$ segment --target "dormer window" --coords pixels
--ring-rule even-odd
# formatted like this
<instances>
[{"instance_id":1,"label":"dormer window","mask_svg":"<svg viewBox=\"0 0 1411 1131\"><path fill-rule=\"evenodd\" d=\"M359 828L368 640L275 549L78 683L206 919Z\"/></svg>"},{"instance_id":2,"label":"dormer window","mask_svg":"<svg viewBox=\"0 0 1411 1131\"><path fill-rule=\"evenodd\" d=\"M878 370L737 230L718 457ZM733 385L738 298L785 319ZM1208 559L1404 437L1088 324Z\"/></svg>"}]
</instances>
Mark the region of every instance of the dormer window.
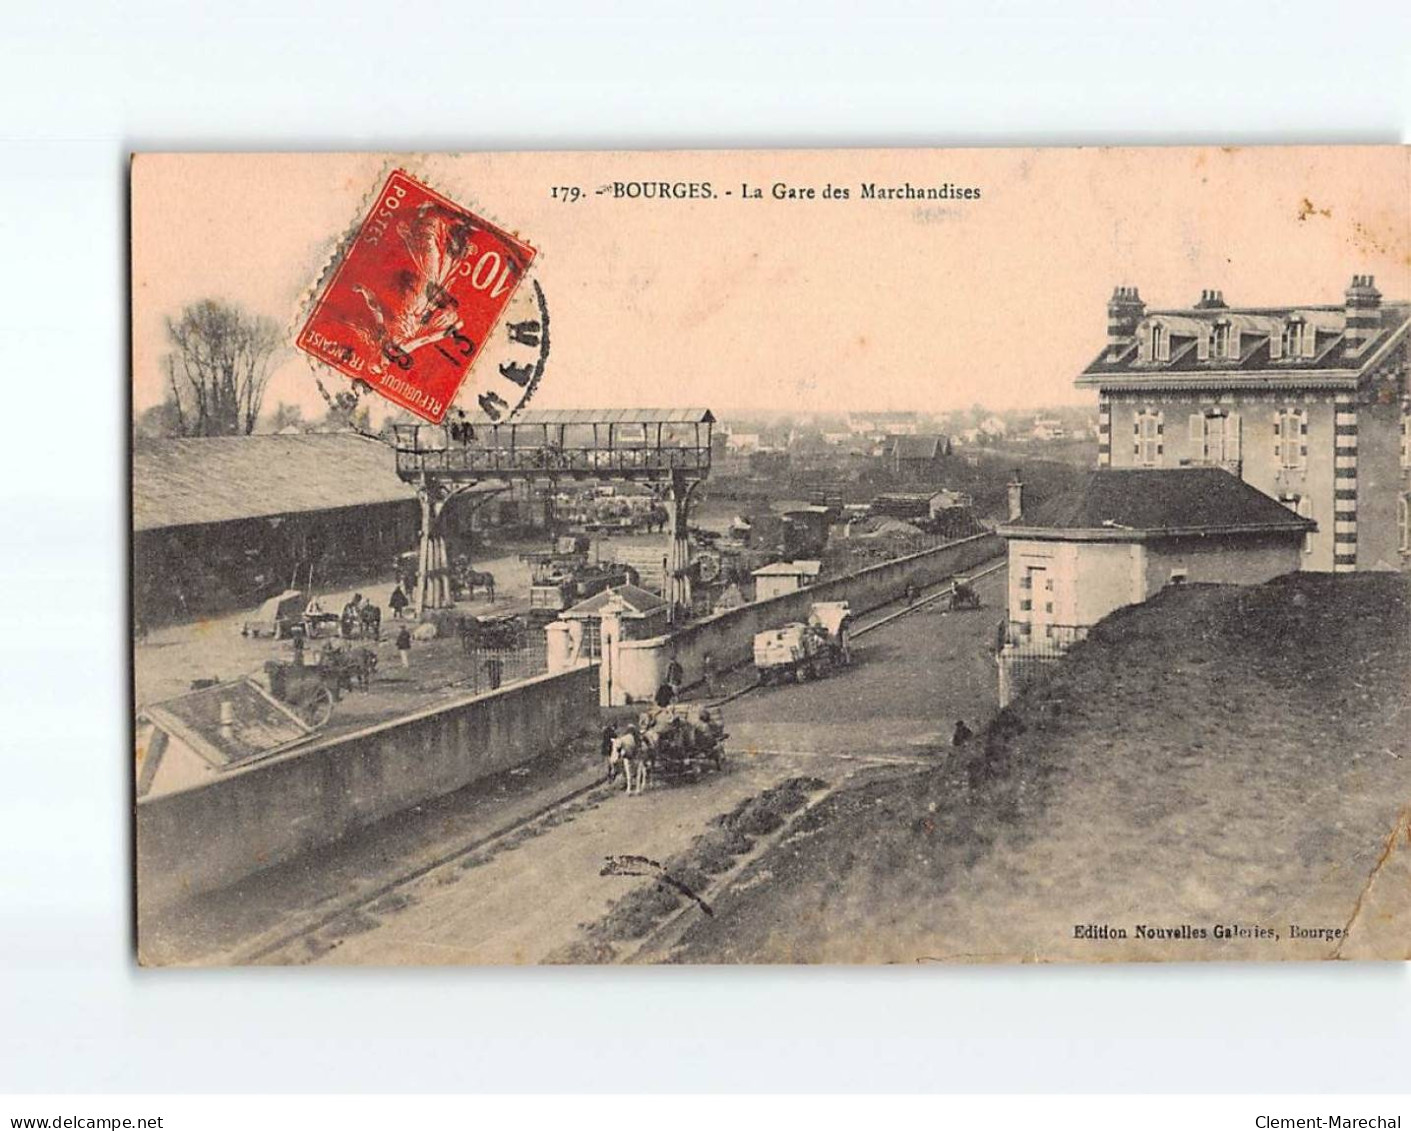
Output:
<instances>
[{"instance_id":1,"label":"dormer window","mask_svg":"<svg viewBox=\"0 0 1411 1131\"><path fill-rule=\"evenodd\" d=\"M1168 361L1170 357L1170 340L1168 328L1160 323L1152 323L1149 330L1147 354L1145 360L1152 361Z\"/></svg>"},{"instance_id":2,"label":"dormer window","mask_svg":"<svg viewBox=\"0 0 1411 1131\"><path fill-rule=\"evenodd\" d=\"M1291 359L1314 357L1316 351L1316 328L1299 317L1294 317L1286 324L1284 335L1284 354Z\"/></svg>"},{"instance_id":3,"label":"dormer window","mask_svg":"<svg viewBox=\"0 0 1411 1131\"><path fill-rule=\"evenodd\" d=\"M1223 359L1227 359L1231 356L1230 352L1231 342L1231 327L1229 322L1216 322L1212 330L1212 356Z\"/></svg>"}]
</instances>

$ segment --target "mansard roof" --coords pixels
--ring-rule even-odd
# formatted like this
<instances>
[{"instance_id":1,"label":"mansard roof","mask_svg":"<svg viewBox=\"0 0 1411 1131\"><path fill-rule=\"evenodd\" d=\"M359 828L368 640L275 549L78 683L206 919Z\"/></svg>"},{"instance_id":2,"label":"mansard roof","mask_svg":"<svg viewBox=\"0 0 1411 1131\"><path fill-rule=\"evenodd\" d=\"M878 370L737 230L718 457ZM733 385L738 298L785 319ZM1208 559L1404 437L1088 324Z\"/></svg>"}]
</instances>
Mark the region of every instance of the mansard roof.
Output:
<instances>
[{"instance_id":1,"label":"mansard roof","mask_svg":"<svg viewBox=\"0 0 1411 1131\"><path fill-rule=\"evenodd\" d=\"M1268 387L1356 388L1362 376L1378 365L1397 344L1405 341L1411 320L1411 302L1383 302L1375 311L1375 333L1357 349L1348 349L1344 306L1313 305L1261 308L1202 307L1145 311L1138 334L1118 346L1107 345L1076 379L1078 387L1149 389ZM1271 357L1271 339L1293 321L1301 321L1315 333L1314 350L1308 355ZM1222 322L1239 331L1239 357L1201 357L1200 338ZM1161 324L1169 335L1168 356L1157 359L1142 357L1141 336L1151 324Z\"/></svg>"}]
</instances>

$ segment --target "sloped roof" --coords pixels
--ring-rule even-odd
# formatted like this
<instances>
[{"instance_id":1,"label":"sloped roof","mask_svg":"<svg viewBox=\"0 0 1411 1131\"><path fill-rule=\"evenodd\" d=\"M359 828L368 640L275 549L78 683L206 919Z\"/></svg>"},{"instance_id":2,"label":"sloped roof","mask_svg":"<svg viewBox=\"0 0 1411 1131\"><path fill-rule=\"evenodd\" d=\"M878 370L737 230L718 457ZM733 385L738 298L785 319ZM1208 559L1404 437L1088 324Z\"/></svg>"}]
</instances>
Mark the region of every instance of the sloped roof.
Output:
<instances>
[{"instance_id":1,"label":"sloped roof","mask_svg":"<svg viewBox=\"0 0 1411 1131\"><path fill-rule=\"evenodd\" d=\"M899 435L890 438L888 442L888 455L894 458L905 459L922 459L933 460L938 458L944 453L945 437L938 434Z\"/></svg>"},{"instance_id":2,"label":"sloped roof","mask_svg":"<svg viewBox=\"0 0 1411 1131\"><path fill-rule=\"evenodd\" d=\"M1325 385L1355 385L1358 375L1384 353L1384 349L1411 324L1411 302L1383 302L1376 311L1379 322L1376 335L1354 353L1344 348L1345 307L1300 305L1270 308L1199 308L1148 311L1142 323L1157 321L1168 327L1173 336L1169 360L1140 360L1136 338L1111 357L1106 346L1076 379L1080 387L1111 386L1141 388L1199 386L1207 384L1272 386L1308 384L1316 373ZM1316 348L1312 356L1272 358L1269 338L1291 319L1300 319L1316 330ZM1240 358L1200 358L1195 336L1222 320L1240 329Z\"/></svg>"},{"instance_id":3,"label":"sloped roof","mask_svg":"<svg viewBox=\"0 0 1411 1131\"><path fill-rule=\"evenodd\" d=\"M244 519L415 499L414 490L397 477L393 452L387 445L355 433L261 435L175 439L145 443L134 448L132 495L134 531L208 524Z\"/></svg>"},{"instance_id":4,"label":"sloped roof","mask_svg":"<svg viewBox=\"0 0 1411 1131\"><path fill-rule=\"evenodd\" d=\"M627 584L607 589L577 604L560 614L561 617L576 618L596 617L607 609L621 606L628 617L646 617L667 608L667 602L659 596L636 585Z\"/></svg>"},{"instance_id":5,"label":"sloped roof","mask_svg":"<svg viewBox=\"0 0 1411 1131\"><path fill-rule=\"evenodd\" d=\"M1214 466L1164 469L1105 469L1090 473L1080 494L1066 495L1032 516L999 528L1005 536L1050 538L1083 535L1120 541L1163 536L1286 531L1302 534L1315 529L1317 525L1222 469Z\"/></svg>"}]
</instances>

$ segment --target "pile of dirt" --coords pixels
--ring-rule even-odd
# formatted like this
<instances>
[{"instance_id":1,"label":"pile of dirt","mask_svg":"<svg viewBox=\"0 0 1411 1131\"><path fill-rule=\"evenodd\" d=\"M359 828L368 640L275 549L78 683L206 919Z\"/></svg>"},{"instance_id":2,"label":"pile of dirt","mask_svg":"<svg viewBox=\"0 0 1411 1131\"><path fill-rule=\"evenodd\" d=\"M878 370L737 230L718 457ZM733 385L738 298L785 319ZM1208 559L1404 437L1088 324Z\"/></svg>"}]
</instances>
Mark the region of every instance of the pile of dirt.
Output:
<instances>
[{"instance_id":1,"label":"pile of dirt","mask_svg":"<svg viewBox=\"0 0 1411 1131\"><path fill-rule=\"evenodd\" d=\"M781 829L788 815L806 806L810 795L828 787L825 781L812 777L795 777L743 801L732 810L711 820L712 829L694 839L690 847L661 865L661 877L632 890L613 903L604 917L584 926L582 938L551 953L544 961L556 964L611 962L615 954L615 945L644 938L687 900L698 901L714 877L730 870L738 859L756 847L754 838Z\"/></svg>"},{"instance_id":2,"label":"pile of dirt","mask_svg":"<svg viewBox=\"0 0 1411 1131\"><path fill-rule=\"evenodd\" d=\"M635 888L616 901L605 916L590 926L587 933L589 940L610 943L640 939L646 936L660 920L679 908L683 897L677 890L659 880L646 886Z\"/></svg>"},{"instance_id":3,"label":"pile of dirt","mask_svg":"<svg viewBox=\"0 0 1411 1131\"><path fill-rule=\"evenodd\" d=\"M791 779L743 801L729 812L714 819L711 823L727 831L756 837L766 835L782 827L787 816L806 805L809 793L818 791L827 785L819 779L800 777Z\"/></svg>"},{"instance_id":4,"label":"pile of dirt","mask_svg":"<svg viewBox=\"0 0 1411 1131\"><path fill-rule=\"evenodd\" d=\"M690 927L675 956L685 962L898 961L1014 945L1016 956L1095 957L1072 940L1076 916L1144 914L1207 925L1223 915L1287 926L1291 904L1306 921L1345 923L1357 904L1359 868L1373 868L1399 807L1411 796L1411 578L1387 574L1294 574L1257 587L1201 586L1168 590L1145 604L1114 613L964 747L950 751L942 764L904 773L864 773L807 812L813 835L792 839L758 861L768 880L751 886ZM1188 958L1237 957L1233 949L1188 952Z\"/></svg>"},{"instance_id":5,"label":"pile of dirt","mask_svg":"<svg viewBox=\"0 0 1411 1131\"><path fill-rule=\"evenodd\" d=\"M733 865L736 857L748 852L754 847L754 841L737 828L716 828L696 837L687 853L672 859L678 866L683 864L696 868L709 875L716 875L728 871Z\"/></svg>"}]
</instances>

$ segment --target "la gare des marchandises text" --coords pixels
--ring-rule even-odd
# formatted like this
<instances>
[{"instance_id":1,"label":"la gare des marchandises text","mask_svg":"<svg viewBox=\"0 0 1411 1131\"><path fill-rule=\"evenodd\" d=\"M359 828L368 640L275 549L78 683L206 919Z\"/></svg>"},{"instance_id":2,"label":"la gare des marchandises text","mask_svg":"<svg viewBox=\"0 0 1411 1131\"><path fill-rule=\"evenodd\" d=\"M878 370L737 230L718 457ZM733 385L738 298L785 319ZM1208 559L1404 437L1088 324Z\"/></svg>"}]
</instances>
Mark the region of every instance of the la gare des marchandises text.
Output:
<instances>
[{"instance_id":1,"label":"la gare des marchandises text","mask_svg":"<svg viewBox=\"0 0 1411 1131\"><path fill-rule=\"evenodd\" d=\"M779 181L763 184L741 181L725 187L709 181L661 181L634 180L610 182L596 187L594 195L616 200L677 201L713 200L778 201L976 201L982 198L981 187L948 182L919 184L908 181L892 184L868 181L852 185L838 185L828 182L821 185L801 184ZM572 202L584 195L574 186L558 186L551 190L552 198Z\"/></svg>"}]
</instances>

